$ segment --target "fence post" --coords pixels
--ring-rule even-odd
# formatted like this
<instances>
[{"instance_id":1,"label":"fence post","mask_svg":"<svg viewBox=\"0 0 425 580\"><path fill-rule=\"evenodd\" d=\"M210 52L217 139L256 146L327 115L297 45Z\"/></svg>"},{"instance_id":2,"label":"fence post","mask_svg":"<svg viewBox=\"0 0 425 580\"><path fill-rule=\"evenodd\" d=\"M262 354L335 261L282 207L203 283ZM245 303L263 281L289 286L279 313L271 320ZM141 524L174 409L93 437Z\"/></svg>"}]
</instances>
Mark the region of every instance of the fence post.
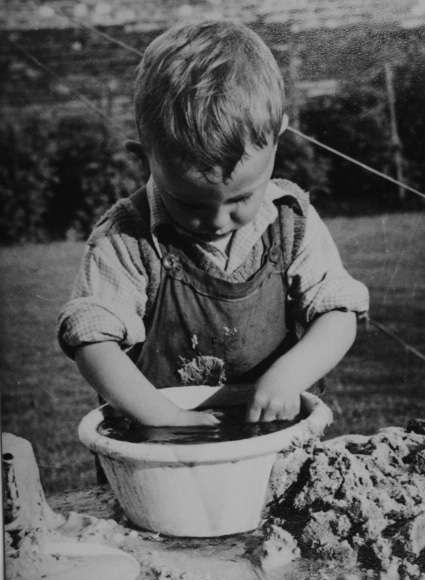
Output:
<instances>
[{"instance_id":1,"label":"fence post","mask_svg":"<svg viewBox=\"0 0 425 580\"><path fill-rule=\"evenodd\" d=\"M390 115L391 139L391 144L393 152L397 181L402 182L404 181L403 168L404 162L402 154L402 146L398 132L396 113L396 104L393 80L393 71L390 63L388 62L384 64L385 72L385 76L389 107ZM405 190L402 186L398 186L398 195L400 202L403 202L405 198Z\"/></svg>"}]
</instances>

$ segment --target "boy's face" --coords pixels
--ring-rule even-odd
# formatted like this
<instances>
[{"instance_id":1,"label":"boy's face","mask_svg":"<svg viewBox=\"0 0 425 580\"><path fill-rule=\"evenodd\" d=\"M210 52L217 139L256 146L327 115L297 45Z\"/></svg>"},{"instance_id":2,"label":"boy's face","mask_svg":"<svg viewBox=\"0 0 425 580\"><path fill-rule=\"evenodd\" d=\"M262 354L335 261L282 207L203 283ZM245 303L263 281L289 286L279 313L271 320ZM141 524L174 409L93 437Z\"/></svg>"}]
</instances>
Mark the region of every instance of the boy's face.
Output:
<instances>
[{"instance_id":1,"label":"boy's face","mask_svg":"<svg viewBox=\"0 0 425 580\"><path fill-rule=\"evenodd\" d=\"M229 180L223 184L221 170L214 171L206 176L195 169L184 170L172 164L168 164L152 155L148 156L152 176L165 207L176 224L202 241L211 242L225 237L248 223L253 219L263 202L268 184L272 174L277 146L270 135L268 145L261 149L249 146L244 157L236 166Z\"/></svg>"}]
</instances>

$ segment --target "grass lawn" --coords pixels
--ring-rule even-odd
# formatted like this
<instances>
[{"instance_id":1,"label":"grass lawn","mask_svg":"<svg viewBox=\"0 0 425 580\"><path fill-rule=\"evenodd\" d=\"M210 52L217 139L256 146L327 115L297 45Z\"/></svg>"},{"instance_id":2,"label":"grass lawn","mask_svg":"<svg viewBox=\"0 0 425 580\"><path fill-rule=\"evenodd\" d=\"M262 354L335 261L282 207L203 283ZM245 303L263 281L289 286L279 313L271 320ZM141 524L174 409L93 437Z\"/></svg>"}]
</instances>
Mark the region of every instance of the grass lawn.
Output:
<instances>
[{"instance_id":1,"label":"grass lawn","mask_svg":"<svg viewBox=\"0 0 425 580\"><path fill-rule=\"evenodd\" d=\"M47 245L32 245L2 249L0 266L2 297L0 315L2 330L1 372L2 378L2 430L28 438L33 444L40 469L44 490L50 492L87 486L95 482L92 456L78 441L77 426L83 415L97 404L96 396L79 375L74 364L60 351L55 338L55 322L60 307L68 298L83 250L83 244L66 242ZM359 218L336 218L327 221L346 266L353 275L366 283L371 291L371 317L387 327L402 339L425 354L425 213L412 213ZM420 360L373 327L368 330L361 323L356 344L328 379L328 386L323 396L334 412L334 424L326 431L326 437L352 432L369 434L384 426L405 424L411 417L425 417L425 395L424 390L425 362Z\"/></svg>"}]
</instances>

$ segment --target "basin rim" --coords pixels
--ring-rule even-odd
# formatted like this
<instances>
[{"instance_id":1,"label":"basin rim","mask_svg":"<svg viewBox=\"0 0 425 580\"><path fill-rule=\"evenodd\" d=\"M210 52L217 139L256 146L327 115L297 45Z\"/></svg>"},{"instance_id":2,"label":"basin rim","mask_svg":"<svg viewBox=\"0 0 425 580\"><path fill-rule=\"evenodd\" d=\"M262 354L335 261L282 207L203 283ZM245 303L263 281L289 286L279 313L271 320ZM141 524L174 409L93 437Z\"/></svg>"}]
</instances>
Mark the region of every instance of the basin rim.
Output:
<instances>
[{"instance_id":1,"label":"basin rim","mask_svg":"<svg viewBox=\"0 0 425 580\"><path fill-rule=\"evenodd\" d=\"M187 465L232 462L271 454L303 446L312 439L320 437L324 430L332 421L332 413L328 406L316 396L310 393L303 393L301 396L303 409L308 413L307 417L294 425L276 432L242 440L191 444L131 443L112 439L98 433L97 428L105 417L105 411L108 406L104 405L91 411L81 420L78 430L80 441L94 452L112 459L141 463L174 465L181 464ZM205 387L180 387L160 390L164 395L174 399L175 389L200 389ZM206 387L210 396L215 387Z\"/></svg>"}]
</instances>

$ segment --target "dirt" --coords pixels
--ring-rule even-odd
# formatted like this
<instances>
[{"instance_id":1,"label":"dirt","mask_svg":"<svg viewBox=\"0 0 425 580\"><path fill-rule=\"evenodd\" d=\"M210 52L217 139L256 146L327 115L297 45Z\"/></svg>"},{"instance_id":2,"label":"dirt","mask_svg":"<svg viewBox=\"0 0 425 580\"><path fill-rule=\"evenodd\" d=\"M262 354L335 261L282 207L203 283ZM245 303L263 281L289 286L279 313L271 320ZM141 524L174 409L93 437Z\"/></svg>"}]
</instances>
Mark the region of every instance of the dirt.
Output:
<instances>
[{"instance_id":1,"label":"dirt","mask_svg":"<svg viewBox=\"0 0 425 580\"><path fill-rule=\"evenodd\" d=\"M425 578L425 435L393 427L384 429L374 436L348 435L317 445L313 451L299 450L290 458L281 453L275 466L271 483L271 520L294 537L303 556L341 564L348 569L358 566L371 572L384 572L395 578ZM282 476L285 472L288 476L287 481Z\"/></svg>"},{"instance_id":2,"label":"dirt","mask_svg":"<svg viewBox=\"0 0 425 580\"><path fill-rule=\"evenodd\" d=\"M190 385L202 385L217 386L221 387L225 384L226 380L224 368L224 361L218 357L207 355L199 355L190 360L180 357L179 364L178 375L182 384L187 386Z\"/></svg>"},{"instance_id":3,"label":"dirt","mask_svg":"<svg viewBox=\"0 0 425 580\"><path fill-rule=\"evenodd\" d=\"M8 579L13 580L26 580L59 571L69 562L42 553L43 543L63 541L103 544L124 550L135 557L140 565L139 579L199 580L210 579L242 580L283 578L294 579L349 579L378 578L382 580L423 580L425 576L425 432L421 422L406 429L392 427L384 429L372 436L348 435L322 443L312 441L306 446L292 449L278 455L270 480L268 504L263 525L255 532L237 537L220 538L204 541L164 537L132 528L122 516L110 491L88 492L79 505L98 516L61 510L58 517L45 503L34 466L31 472L36 474L35 495L39 500L23 509L22 498L18 505L14 485L20 481L18 468L14 471L9 467L7 480L9 515L6 531L6 550ZM77 494L68 503L75 506Z\"/></svg>"},{"instance_id":4,"label":"dirt","mask_svg":"<svg viewBox=\"0 0 425 580\"><path fill-rule=\"evenodd\" d=\"M167 579L172 580L204 580L205 575L191 573L178 567L174 567L171 562L154 549L146 550L146 545L141 540L141 534L137 531L121 525L112 520L106 520L71 512L63 525L54 530L39 527L28 531L20 538L18 543L14 542L12 534L6 533L6 551L7 579L12 580L35 580L66 571L71 567L77 570L74 578L78 577L77 566L83 566L93 557L85 558L72 558L61 555L52 555L43 553L43 545L67 542L99 544L123 550L136 558L140 566L139 580Z\"/></svg>"}]
</instances>

